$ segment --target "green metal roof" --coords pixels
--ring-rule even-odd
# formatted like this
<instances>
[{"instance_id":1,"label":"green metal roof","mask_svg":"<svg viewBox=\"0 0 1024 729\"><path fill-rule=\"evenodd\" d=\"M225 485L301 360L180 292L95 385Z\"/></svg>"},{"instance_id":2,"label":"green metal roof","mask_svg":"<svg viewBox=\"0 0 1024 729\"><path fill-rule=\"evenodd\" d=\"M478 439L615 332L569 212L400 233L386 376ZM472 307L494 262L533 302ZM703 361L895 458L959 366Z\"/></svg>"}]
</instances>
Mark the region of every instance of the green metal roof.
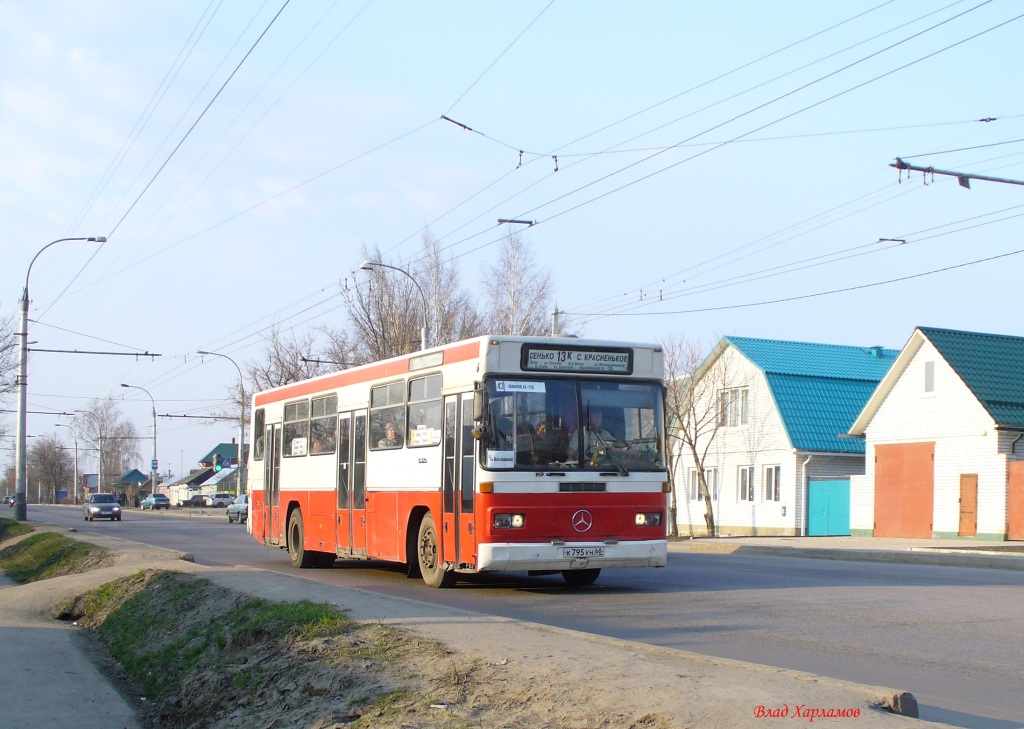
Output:
<instances>
[{"instance_id":1,"label":"green metal roof","mask_svg":"<svg viewBox=\"0 0 1024 729\"><path fill-rule=\"evenodd\" d=\"M864 440L838 437L846 433L880 381L899 354L899 350L876 347L863 347L747 338L730 336L724 338L763 372L792 447L804 451L843 453L864 453Z\"/></svg>"},{"instance_id":2,"label":"green metal roof","mask_svg":"<svg viewBox=\"0 0 1024 729\"><path fill-rule=\"evenodd\" d=\"M917 328L927 338L970 390L997 424L1003 426L1024 427L1024 338L1020 337L924 327Z\"/></svg>"},{"instance_id":3,"label":"green metal roof","mask_svg":"<svg viewBox=\"0 0 1024 729\"><path fill-rule=\"evenodd\" d=\"M238 445L234 443L220 443L207 454L199 460L199 463L207 463L211 462L215 454L223 458L237 459L238 453Z\"/></svg>"}]
</instances>

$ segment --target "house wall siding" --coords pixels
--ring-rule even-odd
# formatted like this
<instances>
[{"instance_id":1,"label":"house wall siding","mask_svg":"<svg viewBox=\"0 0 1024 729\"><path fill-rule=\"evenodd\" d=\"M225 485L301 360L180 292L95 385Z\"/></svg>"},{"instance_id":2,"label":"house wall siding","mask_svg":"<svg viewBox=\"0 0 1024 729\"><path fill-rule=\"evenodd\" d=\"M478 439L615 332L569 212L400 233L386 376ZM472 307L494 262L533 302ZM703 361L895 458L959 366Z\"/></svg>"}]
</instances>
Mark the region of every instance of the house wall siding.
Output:
<instances>
[{"instance_id":1,"label":"house wall siding","mask_svg":"<svg viewBox=\"0 0 1024 729\"><path fill-rule=\"evenodd\" d=\"M800 533L803 495L798 485L802 476L800 468L803 459L796 458L764 377L758 368L732 347L728 346L707 376L723 384L707 395L716 403L703 402L701 408L715 407L722 388L748 387L748 424L739 426L719 428L705 460L704 468L718 468L719 496L713 508L720 535L792 536ZM705 508L704 501L689 501L689 473L696 466L693 457L685 452L679 459L676 474L679 533L685 536L706 536ZM765 500L765 467L780 465L780 501ZM741 501L739 472L741 466L754 466L754 501Z\"/></svg>"},{"instance_id":2,"label":"house wall siding","mask_svg":"<svg viewBox=\"0 0 1024 729\"><path fill-rule=\"evenodd\" d=\"M1000 451L1000 436L995 430L995 423L959 377L929 342L925 341L903 371L866 429L866 457L864 479L851 479L851 530L854 535L874 533L874 509L875 449L876 445L934 441L934 482L933 537L956 537L959 527L960 474L978 474L978 538L998 539L1005 535L1006 507L1006 458ZM934 392L925 393L925 362L934 362Z\"/></svg>"}]
</instances>

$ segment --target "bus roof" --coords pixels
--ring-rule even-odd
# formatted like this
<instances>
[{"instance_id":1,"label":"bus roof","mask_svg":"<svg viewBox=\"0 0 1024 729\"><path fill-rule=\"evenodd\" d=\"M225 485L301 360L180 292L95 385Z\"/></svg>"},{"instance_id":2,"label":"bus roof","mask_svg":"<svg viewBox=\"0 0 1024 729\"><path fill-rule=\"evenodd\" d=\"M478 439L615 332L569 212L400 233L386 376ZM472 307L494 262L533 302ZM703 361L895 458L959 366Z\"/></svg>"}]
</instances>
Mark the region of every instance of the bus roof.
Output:
<instances>
[{"instance_id":1,"label":"bus roof","mask_svg":"<svg viewBox=\"0 0 1024 729\"><path fill-rule=\"evenodd\" d=\"M663 348L658 344L627 342L569 337L532 337L501 335L484 335L478 337L414 352L293 383L254 393L255 406L322 392L354 384L404 375L412 371L437 367L481 358L492 348L500 348L502 344L534 345L539 349L596 350L647 350L659 353Z\"/></svg>"}]
</instances>

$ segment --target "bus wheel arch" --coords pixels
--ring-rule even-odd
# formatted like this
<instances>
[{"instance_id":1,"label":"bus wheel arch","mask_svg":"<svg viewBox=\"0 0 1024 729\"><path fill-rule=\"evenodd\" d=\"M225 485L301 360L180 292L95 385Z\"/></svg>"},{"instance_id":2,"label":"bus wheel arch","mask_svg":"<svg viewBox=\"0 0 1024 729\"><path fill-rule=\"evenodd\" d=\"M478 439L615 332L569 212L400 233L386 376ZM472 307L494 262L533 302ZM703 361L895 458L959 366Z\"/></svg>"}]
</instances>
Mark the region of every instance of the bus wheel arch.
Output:
<instances>
[{"instance_id":1,"label":"bus wheel arch","mask_svg":"<svg viewBox=\"0 0 1024 729\"><path fill-rule=\"evenodd\" d=\"M421 573L418 556L418 539L420 526L424 515L429 514L429 508L423 505L412 508L406 528L405 553L406 576L410 578L421 578Z\"/></svg>"},{"instance_id":2,"label":"bus wheel arch","mask_svg":"<svg viewBox=\"0 0 1024 729\"><path fill-rule=\"evenodd\" d=\"M288 510L287 531L287 547L292 566L303 569L310 568L316 564L316 554L306 549L304 543L304 526L301 509L296 506Z\"/></svg>"},{"instance_id":3,"label":"bus wheel arch","mask_svg":"<svg viewBox=\"0 0 1024 729\"><path fill-rule=\"evenodd\" d=\"M417 531L416 554L419 570L424 581L429 587L446 588L453 586L456 581L456 573L452 570L445 570L440 547L441 541L431 513L429 511L423 515Z\"/></svg>"}]
</instances>

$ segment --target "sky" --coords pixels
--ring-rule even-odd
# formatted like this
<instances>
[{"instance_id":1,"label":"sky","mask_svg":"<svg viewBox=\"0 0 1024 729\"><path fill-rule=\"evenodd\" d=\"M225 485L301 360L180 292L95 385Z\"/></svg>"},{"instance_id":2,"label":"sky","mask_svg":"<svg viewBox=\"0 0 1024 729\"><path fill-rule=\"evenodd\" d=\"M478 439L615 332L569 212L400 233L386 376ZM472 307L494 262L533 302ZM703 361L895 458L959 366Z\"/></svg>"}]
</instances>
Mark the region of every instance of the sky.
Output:
<instances>
[{"instance_id":1,"label":"sky","mask_svg":"<svg viewBox=\"0 0 1024 729\"><path fill-rule=\"evenodd\" d=\"M241 366L260 357L270 327L300 333L317 326L345 327L343 288L365 284L363 249L378 247L389 264L414 269L426 232L456 261L464 288L479 295L482 267L495 261L508 218L535 221L516 228L553 284L553 298L575 334L609 340L662 341L674 335L711 346L722 334L900 349L918 325L1024 335L1014 300L1023 263L1024 187L975 179L967 190L953 176L895 170L897 156L912 165L1013 180L1024 180L1024 103L1019 71L1024 65L1024 8L1012 0L626 2L567 0L466 2L181 0L0 1L0 317L15 317L31 260L52 240L106 235L106 244L64 241L40 254L29 274L31 347L129 354L31 353L28 380L29 435L56 434L71 443L65 414L112 395L143 436L152 436L152 413L196 416L229 411L228 390L238 373L227 358L195 356L197 349L225 353ZM157 442L161 473L186 473L213 446L237 436L237 423L160 417ZM0 463L12 462L11 437L0 442ZM148 471L151 445L140 441L140 470ZM10 436L15 415L0 413Z\"/></svg>"}]
</instances>

